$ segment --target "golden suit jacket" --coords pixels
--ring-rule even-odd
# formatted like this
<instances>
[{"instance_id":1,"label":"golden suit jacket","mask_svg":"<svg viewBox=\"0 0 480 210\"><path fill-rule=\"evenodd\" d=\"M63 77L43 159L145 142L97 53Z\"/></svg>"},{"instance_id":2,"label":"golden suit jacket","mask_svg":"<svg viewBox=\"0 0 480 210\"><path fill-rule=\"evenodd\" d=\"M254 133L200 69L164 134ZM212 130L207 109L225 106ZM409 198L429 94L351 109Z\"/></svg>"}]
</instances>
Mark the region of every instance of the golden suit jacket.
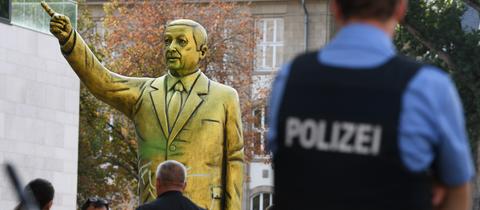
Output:
<instances>
[{"instance_id":1,"label":"golden suit jacket","mask_svg":"<svg viewBox=\"0 0 480 210\"><path fill-rule=\"evenodd\" d=\"M190 198L200 207L208 209L241 210L244 160L241 116L237 92L232 88L210 80L202 73L198 76L188 96L176 122L170 133L168 129L166 107L166 76L155 78L134 78L122 76L112 72L102 66L80 36L75 31L67 42L61 48L66 59L81 80L96 97L124 113L134 122L139 148L140 164L140 184L141 202L155 199L155 174L156 166L164 160L173 159L183 163L187 168L188 175L185 195Z\"/></svg>"}]
</instances>

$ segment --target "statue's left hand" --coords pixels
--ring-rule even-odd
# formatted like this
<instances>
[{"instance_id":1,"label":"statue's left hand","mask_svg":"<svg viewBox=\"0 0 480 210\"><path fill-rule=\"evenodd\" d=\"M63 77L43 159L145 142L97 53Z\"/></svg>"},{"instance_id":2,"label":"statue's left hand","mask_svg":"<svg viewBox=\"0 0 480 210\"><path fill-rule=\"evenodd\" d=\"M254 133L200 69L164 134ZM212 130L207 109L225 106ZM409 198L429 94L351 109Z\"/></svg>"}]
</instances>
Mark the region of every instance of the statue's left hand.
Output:
<instances>
[{"instance_id":1,"label":"statue's left hand","mask_svg":"<svg viewBox=\"0 0 480 210\"><path fill-rule=\"evenodd\" d=\"M62 14L57 13L52 9L49 7L47 3L42 1L41 4L44 9L49 15L51 17L50 24L50 31L59 41L61 45L65 44L73 30L71 22L68 16L66 16Z\"/></svg>"}]
</instances>

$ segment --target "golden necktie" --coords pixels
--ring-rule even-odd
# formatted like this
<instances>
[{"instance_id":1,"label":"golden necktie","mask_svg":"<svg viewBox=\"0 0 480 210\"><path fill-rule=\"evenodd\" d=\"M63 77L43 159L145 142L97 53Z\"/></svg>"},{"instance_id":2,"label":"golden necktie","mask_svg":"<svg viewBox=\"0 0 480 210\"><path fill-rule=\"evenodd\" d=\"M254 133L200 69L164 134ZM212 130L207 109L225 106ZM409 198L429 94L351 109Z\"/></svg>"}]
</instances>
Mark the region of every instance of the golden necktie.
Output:
<instances>
[{"instance_id":1,"label":"golden necktie","mask_svg":"<svg viewBox=\"0 0 480 210\"><path fill-rule=\"evenodd\" d=\"M180 81L175 84L174 88L174 92L170 99L169 103L168 104L168 117L169 131L171 131L180 112L182 105L182 92L184 91L184 87Z\"/></svg>"}]
</instances>

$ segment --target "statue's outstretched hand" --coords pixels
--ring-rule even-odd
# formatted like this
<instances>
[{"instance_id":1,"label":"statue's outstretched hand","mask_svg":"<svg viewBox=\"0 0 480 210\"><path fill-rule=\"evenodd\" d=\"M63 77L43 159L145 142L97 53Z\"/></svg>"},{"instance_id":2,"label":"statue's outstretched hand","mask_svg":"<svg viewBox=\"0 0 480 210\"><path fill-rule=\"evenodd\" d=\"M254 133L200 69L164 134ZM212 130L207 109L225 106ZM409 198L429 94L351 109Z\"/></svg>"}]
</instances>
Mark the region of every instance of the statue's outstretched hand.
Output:
<instances>
[{"instance_id":1,"label":"statue's outstretched hand","mask_svg":"<svg viewBox=\"0 0 480 210\"><path fill-rule=\"evenodd\" d=\"M69 17L62 14L57 13L52 9L50 8L46 2L42 1L41 4L44 9L49 15L51 17L50 24L50 31L59 41L62 45L66 43L69 37L73 30L72 27Z\"/></svg>"}]
</instances>

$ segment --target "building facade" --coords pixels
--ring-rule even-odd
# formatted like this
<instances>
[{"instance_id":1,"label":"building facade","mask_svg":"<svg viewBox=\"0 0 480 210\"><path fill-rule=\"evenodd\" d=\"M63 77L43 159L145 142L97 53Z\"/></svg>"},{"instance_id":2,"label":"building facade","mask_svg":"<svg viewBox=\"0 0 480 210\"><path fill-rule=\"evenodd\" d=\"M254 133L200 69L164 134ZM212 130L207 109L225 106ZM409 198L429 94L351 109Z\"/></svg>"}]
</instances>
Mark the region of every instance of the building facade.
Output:
<instances>
[{"instance_id":1,"label":"building facade","mask_svg":"<svg viewBox=\"0 0 480 210\"><path fill-rule=\"evenodd\" d=\"M259 0L257 1L252 1L252 14L256 17L257 38L256 58L254 68L254 82L252 88L252 99L257 106L253 114L258 120L251 126L259 133L256 136L261 147L266 149L266 134L268 130L266 125L268 105L268 99L261 98L262 94L259 94L259 90L269 89L277 71L286 63L292 60L294 57L303 52L315 50L323 46L330 38L334 31L328 0L315 0L311 1L291 0L277 1L279 0ZM273 172L269 156L257 155L247 166L248 180L247 178L244 200L244 210L264 210L273 203Z\"/></svg>"},{"instance_id":2,"label":"building facade","mask_svg":"<svg viewBox=\"0 0 480 210\"><path fill-rule=\"evenodd\" d=\"M58 40L48 33L49 18L45 16L43 11L38 1L13 1L2 1L0 8L0 205L2 209L13 209L18 203L16 195L4 171L4 163L10 163L14 165L21 180L25 184L34 178L43 178L51 181L55 188L54 209L61 210L67 210L76 209L79 109L79 81L66 62L60 52ZM73 20L76 16L76 1L57 1L51 5L58 11L69 15Z\"/></svg>"}]
</instances>

